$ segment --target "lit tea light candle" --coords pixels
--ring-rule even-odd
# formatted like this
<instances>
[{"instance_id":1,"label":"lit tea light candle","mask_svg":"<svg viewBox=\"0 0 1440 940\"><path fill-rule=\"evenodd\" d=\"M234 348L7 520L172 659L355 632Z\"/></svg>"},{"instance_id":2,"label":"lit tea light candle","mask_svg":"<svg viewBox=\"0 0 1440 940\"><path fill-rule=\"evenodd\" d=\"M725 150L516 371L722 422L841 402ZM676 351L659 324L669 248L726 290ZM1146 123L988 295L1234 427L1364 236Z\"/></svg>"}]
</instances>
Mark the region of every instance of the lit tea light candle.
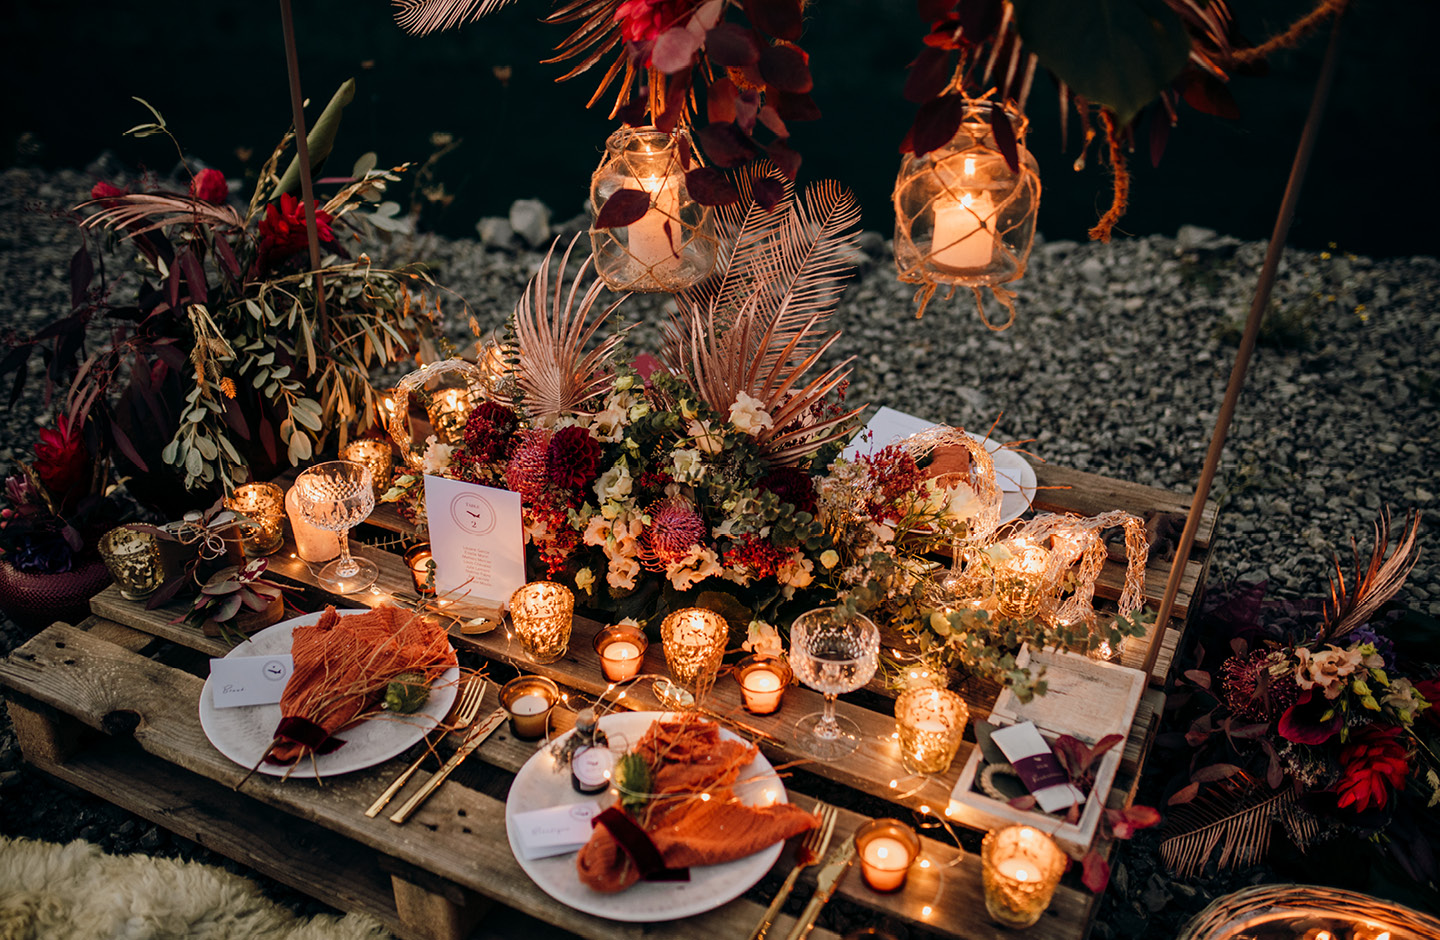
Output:
<instances>
[{"instance_id":1,"label":"lit tea light candle","mask_svg":"<svg viewBox=\"0 0 1440 940\"><path fill-rule=\"evenodd\" d=\"M612 682L618 682L630 679L640 672L649 640L637 625L625 623L608 627L595 634L594 647L600 658L602 671L606 679Z\"/></svg>"},{"instance_id":2,"label":"lit tea light candle","mask_svg":"<svg viewBox=\"0 0 1440 940\"><path fill-rule=\"evenodd\" d=\"M340 453L341 459L363 464L371 470L373 490L377 498L385 493L389 488L393 474L394 462L394 452L389 441L367 439L350 443Z\"/></svg>"},{"instance_id":3,"label":"lit tea light candle","mask_svg":"<svg viewBox=\"0 0 1440 940\"><path fill-rule=\"evenodd\" d=\"M432 551L429 543L420 543L408 550L404 556L405 562L410 571L416 592L423 597L433 597L436 593L434 576L435 564Z\"/></svg>"},{"instance_id":4,"label":"lit tea light candle","mask_svg":"<svg viewBox=\"0 0 1440 940\"><path fill-rule=\"evenodd\" d=\"M898 890L905 884L911 864L919 854L920 844L916 832L896 819L875 819L855 832L855 842L864 880L873 890L886 892Z\"/></svg>"},{"instance_id":5,"label":"lit tea light candle","mask_svg":"<svg viewBox=\"0 0 1440 940\"><path fill-rule=\"evenodd\" d=\"M505 685L501 690L500 701L508 715L512 734L521 740L533 740L545 737L548 731L551 711L562 698L559 689L553 681L539 676L521 676Z\"/></svg>"},{"instance_id":6,"label":"lit tea light candle","mask_svg":"<svg viewBox=\"0 0 1440 940\"><path fill-rule=\"evenodd\" d=\"M662 646L670 674L675 681L687 687L703 688L714 679L724 653L728 634L728 624L724 618L711 610L700 608L686 608L671 612L661 623Z\"/></svg>"},{"instance_id":7,"label":"lit tea light candle","mask_svg":"<svg viewBox=\"0 0 1440 940\"><path fill-rule=\"evenodd\" d=\"M515 633L529 659L536 664L549 664L561 658L567 650L573 623L574 595L570 589L559 583L548 581L529 582L511 594L509 609Z\"/></svg>"},{"instance_id":8,"label":"lit tea light candle","mask_svg":"<svg viewBox=\"0 0 1440 940\"><path fill-rule=\"evenodd\" d=\"M790 682L793 674L786 660L782 657L766 654L755 654L742 660L735 668L735 674L741 687L743 705L751 714L766 715L774 713L780 706L784 691Z\"/></svg>"},{"instance_id":9,"label":"lit tea light candle","mask_svg":"<svg viewBox=\"0 0 1440 940\"><path fill-rule=\"evenodd\" d=\"M1056 886L1066 866L1066 857L1051 837L1034 827L1016 825L989 832L982 843L982 874L987 911L993 920L1007 927L1022 928L1034 925L1049 905Z\"/></svg>"},{"instance_id":10,"label":"lit tea light candle","mask_svg":"<svg viewBox=\"0 0 1440 940\"><path fill-rule=\"evenodd\" d=\"M923 687L909 689L898 697L895 704L896 736L900 743L902 764L910 773L924 774L943 773L950 765L960 745L969 716L968 706L960 696L946 689Z\"/></svg>"}]
</instances>

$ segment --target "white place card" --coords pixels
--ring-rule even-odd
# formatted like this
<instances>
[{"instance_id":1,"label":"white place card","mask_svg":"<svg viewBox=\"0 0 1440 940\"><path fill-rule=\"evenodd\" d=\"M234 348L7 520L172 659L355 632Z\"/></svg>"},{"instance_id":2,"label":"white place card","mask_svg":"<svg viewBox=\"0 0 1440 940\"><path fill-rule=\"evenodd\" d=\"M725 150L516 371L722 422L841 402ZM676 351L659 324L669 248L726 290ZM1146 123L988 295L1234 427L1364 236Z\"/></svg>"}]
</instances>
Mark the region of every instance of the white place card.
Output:
<instances>
[{"instance_id":1,"label":"white place card","mask_svg":"<svg viewBox=\"0 0 1440 940\"><path fill-rule=\"evenodd\" d=\"M279 703L293 668L293 659L288 653L261 656L218 658L210 660L213 701L216 708L225 708Z\"/></svg>"},{"instance_id":2,"label":"white place card","mask_svg":"<svg viewBox=\"0 0 1440 940\"><path fill-rule=\"evenodd\" d=\"M428 475L424 477L426 508L438 595L462 606L504 607L515 590L526 584L521 495L512 491Z\"/></svg>"},{"instance_id":3,"label":"white place card","mask_svg":"<svg viewBox=\"0 0 1440 940\"><path fill-rule=\"evenodd\" d=\"M518 813L513 816L513 832L523 858L528 860L576 852L590 840L594 818L604 810L599 802L583 802Z\"/></svg>"}]
</instances>

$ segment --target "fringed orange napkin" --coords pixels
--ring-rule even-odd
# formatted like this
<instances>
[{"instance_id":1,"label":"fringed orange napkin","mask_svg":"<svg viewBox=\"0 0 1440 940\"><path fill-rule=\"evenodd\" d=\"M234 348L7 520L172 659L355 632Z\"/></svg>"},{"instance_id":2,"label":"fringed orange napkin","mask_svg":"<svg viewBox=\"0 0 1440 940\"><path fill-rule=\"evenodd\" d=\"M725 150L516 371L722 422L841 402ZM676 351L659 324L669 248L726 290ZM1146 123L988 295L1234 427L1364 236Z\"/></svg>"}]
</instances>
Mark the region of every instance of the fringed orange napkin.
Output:
<instances>
[{"instance_id":1,"label":"fringed orange napkin","mask_svg":"<svg viewBox=\"0 0 1440 940\"><path fill-rule=\"evenodd\" d=\"M653 797L640 812L638 820L669 870L716 864L745 857L815 826L819 821L811 814L789 803L751 807L741 804L732 789L742 769L756 757L756 747L721 738L718 724L688 715L673 721L656 721L635 747L651 768ZM580 881L598 892L619 892L642 878L640 870L607 827L597 826L576 858Z\"/></svg>"},{"instance_id":2,"label":"fringed orange napkin","mask_svg":"<svg viewBox=\"0 0 1440 940\"><path fill-rule=\"evenodd\" d=\"M310 753L327 754L345 743L332 736L375 709L391 679L403 673L419 673L428 684L457 662L445 630L437 621L412 611L386 605L364 613L342 616L330 605L315 625L295 627L291 637L294 669L281 698L282 716L267 761L287 765Z\"/></svg>"}]
</instances>

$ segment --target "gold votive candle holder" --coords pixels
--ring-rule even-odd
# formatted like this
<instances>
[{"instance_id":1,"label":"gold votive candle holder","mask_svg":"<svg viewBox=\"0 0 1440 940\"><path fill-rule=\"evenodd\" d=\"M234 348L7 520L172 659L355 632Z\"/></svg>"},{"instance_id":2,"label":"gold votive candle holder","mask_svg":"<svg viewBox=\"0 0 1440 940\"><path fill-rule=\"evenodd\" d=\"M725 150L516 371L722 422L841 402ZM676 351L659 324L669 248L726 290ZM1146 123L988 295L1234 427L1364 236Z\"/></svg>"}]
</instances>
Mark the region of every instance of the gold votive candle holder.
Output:
<instances>
[{"instance_id":1,"label":"gold votive candle holder","mask_svg":"<svg viewBox=\"0 0 1440 940\"><path fill-rule=\"evenodd\" d=\"M686 608L670 612L661 623L662 646L671 678L684 685L693 689L712 681L718 671L725 649L729 631L727 620L713 611L701 608Z\"/></svg>"},{"instance_id":2,"label":"gold votive candle holder","mask_svg":"<svg viewBox=\"0 0 1440 940\"><path fill-rule=\"evenodd\" d=\"M283 544L283 521L286 515L284 490L272 483L252 483L237 487L233 494L224 500L225 507L247 517L239 522L242 548L246 557L260 557L274 554Z\"/></svg>"},{"instance_id":3,"label":"gold votive candle holder","mask_svg":"<svg viewBox=\"0 0 1440 940\"><path fill-rule=\"evenodd\" d=\"M109 530L101 539L98 548L103 562L118 586L122 597L131 600L141 600L153 593L164 582L164 571L158 538L152 533L125 526Z\"/></svg>"},{"instance_id":4,"label":"gold votive candle holder","mask_svg":"<svg viewBox=\"0 0 1440 940\"><path fill-rule=\"evenodd\" d=\"M507 713L512 734L521 740L535 740L545 737L548 732L551 712L561 699L560 690L554 682L544 677L525 675L512 680L503 687L500 694L500 703Z\"/></svg>"},{"instance_id":5,"label":"gold votive candle holder","mask_svg":"<svg viewBox=\"0 0 1440 940\"><path fill-rule=\"evenodd\" d=\"M564 585L549 581L537 581L526 584L512 594L510 601L510 614L514 630L526 655L536 664L546 664L554 662L563 656L567 650L573 622L574 596L572 591Z\"/></svg>"},{"instance_id":6,"label":"gold votive candle holder","mask_svg":"<svg viewBox=\"0 0 1440 940\"><path fill-rule=\"evenodd\" d=\"M735 665L734 675L741 688L743 707L751 713L758 715L772 714L779 709L783 695L793 676L793 672L784 657L769 654L757 653L743 659Z\"/></svg>"},{"instance_id":7,"label":"gold votive candle holder","mask_svg":"<svg viewBox=\"0 0 1440 940\"><path fill-rule=\"evenodd\" d=\"M619 624L605 627L595 635L593 642L594 648L600 659L602 672L609 682L618 682L630 679L639 673L643 665L645 653L648 646L648 638L642 629L633 624Z\"/></svg>"},{"instance_id":8,"label":"gold votive candle holder","mask_svg":"<svg viewBox=\"0 0 1440 940\"><path fill-rule=\"evenodd\" d=\"M896 891L904 886L910 867L920 853L920 841L914 829L893 818L878 818L860 827L855 834L856 855L860 862L863 879L874 890L884 892Z\"/></svg>"},{"instance_id":9,"label":"gold votive candle holder","mask_svg":"<svg viewBox=\"0 0 1440 940\"><path fill-rule=\"evenodd\" d=\"M1047 908L1066 865L1066 856L1051 836L1030 826L1016 825L988 832L982 843L981 858L985 900L988 913L995 922L1007 927L1022 928L1034 925Z\"/></svg>"},{"instance_id":10,"label":"gold votive candle holder","mask_svg":"<svg viewBox=\"0 0 1440 940\"><path fill-rule=\"evenodd\" d=\"M913 688L902 693L895 701L895 716L902 763L908 772L920 774L942 773L949 768L963 739L964 730L969 717L968 706L958 694L942 688Z\"/></svg>"},{"instance_id":11,"label":"gold votive candle holder","mask_svg":"<svg viewBox=\"0 0 1440 940\"><path fill-rule=\"evenodd\" d=\"M432 393L428 415L433 429L440 442L448 444L459 444L462 440L470 409L470 396L467 389L453 388L444 388Z\"/></svg>"},{"instance_id":12,"label":"gold votive candle holder","mask_svg":"<svg viewBox=\"0 0 1440 940\"><path fill-rule=\"evenodd\" d=\"M378 498L389 489L393 475L394 463L394 453L391 442L374 439L362 439L351 443L341 450L339 455L341 459L362 464L370 468L374 493Z\"/></svg>"},{"instance_id":13,"label":"gold votive candle holder","mask_svg":"<svg viewBox=\"0 0 1440 940\"><path fill-rule=\"evenodd\" d=\"M435 578L435 564L430 543L422 542L407 550L404 556L406 566L410 573L415 590L422 597L432 597L436 595Z\"/></svg>"},{"instance_id":14,"label":"gold votive candle holder","mask_svg":"<svg viewBox=\"0 0 1440 940\"><path fill-rule=\"evenodd\" d=\"M994 580L999 612L1010 617L1024 617L1032 615L1036 610L1045 587L1045 577L1051 554L1044 548L1024 537L1005 544L1011 555L996 565Z\"/></svg>"}]
</instances>

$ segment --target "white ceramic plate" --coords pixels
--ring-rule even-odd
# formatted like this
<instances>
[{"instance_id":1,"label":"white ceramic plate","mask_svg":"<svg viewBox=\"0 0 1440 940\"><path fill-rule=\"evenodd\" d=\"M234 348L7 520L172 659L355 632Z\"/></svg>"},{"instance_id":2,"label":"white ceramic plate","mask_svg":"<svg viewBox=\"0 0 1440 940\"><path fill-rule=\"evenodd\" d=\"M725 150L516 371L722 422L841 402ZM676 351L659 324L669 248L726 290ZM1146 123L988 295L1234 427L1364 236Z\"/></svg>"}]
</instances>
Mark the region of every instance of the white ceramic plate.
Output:
<instances>
[{"instance_id":1,"label":"white ceramic plate","mask_svg":"<svg viewBox=\"0 0 1440 940\"><path fill-rule=\"evenodd\" d=\"M259 773L296 778L328 777L370 767L395 757L420 740L444 719L456 697L459 670L453 666L433 682L430 696L420 709L409 715L384 716L367 720L336 735L347 743L331 753L298 762L294 767L265 763L260 764ZM211 681L207 678L199 702L199 715L204 732L219 752L247 769L255 765L272 741L275 730L282 717L279 704L215 708ZM318 612L293 618L260 631L230 651L225 658L290 653L293 628L317 623L322 614ZM359 614L365 610L340 609L340 615Z\"/></svg>"},{"instance_id":2,"label":"white ceramic plate","mask_svg":"<svg viewBox=\"0 0 1440 940\"><path fill-rule=\"evenodd\" d=\"M518 772L506 800L507 833L513 853L521 867L546 894L575 909L611 920L641 923L670 921L712 910L743 894L769 871L784 848L781 842L751 855L728 863L691 868L689 882L640 882L618 893L600 893L581 884L576 868L576 853L530 860L520 858L513 820L516 813L591 800L609 803L611 795L582 796L572 788L568 772L554 772L554 760L544 745ZM740 773L736 793L747 805L769 799L768 792L774 792L773 802L787 802L785 787L764 755L760 755ZM611 739L612 746L618 746L617 737L634 744L663 712L631 712L610 714L601 719L601 727ZM735 740L743 740L722 727L721 736Z\"/></svg>"},{"instance_id":3,"label":"white ceramic plate","mask_svg":"<svg viewBox=\"0 0 1440 940\"><path fill-rule=\"evenodd\" d=\"M1036 493L1037 477L1033 468L1021 453L1002 447L1001 442L968 432L972 438L983 443L994 461L997 483L1002 491L1000 523L1004 524L1018 518L1029 510Z\"/></svg>"}]
</instances>

